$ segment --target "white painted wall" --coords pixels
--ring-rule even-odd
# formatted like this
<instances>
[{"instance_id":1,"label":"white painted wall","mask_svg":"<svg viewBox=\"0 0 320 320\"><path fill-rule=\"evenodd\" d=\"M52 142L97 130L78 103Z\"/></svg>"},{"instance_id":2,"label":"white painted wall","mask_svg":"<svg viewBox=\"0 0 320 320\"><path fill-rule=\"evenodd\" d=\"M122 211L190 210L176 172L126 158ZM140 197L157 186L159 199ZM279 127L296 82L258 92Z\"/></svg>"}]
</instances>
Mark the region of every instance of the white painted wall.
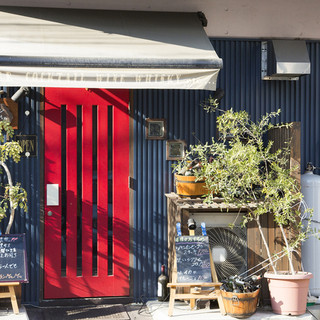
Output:
<instances>
[{"instance_id":1,"label":"white painted wall","mask_svg":"<svg viewBox=\"0 0 320 320\"><path fill-rule=\"evenodd\" d=\"M28 6L94 9L123 10L164 11L203 11L208 20L207 34L212 37L233 38L263 38L320 39L320 0L255 0L159 0L89 0L0 0L0 5L17 6Z\"/></svg>"}]
</instances>

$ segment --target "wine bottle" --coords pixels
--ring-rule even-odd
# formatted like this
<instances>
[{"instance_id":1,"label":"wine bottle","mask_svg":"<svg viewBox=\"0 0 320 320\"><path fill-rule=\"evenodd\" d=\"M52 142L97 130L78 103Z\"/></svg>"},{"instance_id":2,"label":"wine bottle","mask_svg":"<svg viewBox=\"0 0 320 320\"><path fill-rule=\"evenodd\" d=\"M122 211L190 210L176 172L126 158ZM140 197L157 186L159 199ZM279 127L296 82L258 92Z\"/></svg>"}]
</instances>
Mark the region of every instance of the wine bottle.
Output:
<instances>
[{"instance_id":1,"label":"wine bottle","mask_svg":"<svg viewBox=\"0 0 320 320\"><path fill-rule=\"evenodd\" d=\"M158 294L157 292L158 297L158 301L164 301L167 299L168 293L167 295L168 290L167 288L168 278L166 274L165 273L165 265L162 265L161 268L161 273L159 277L158 278Z\"/></svg>"}]
</instances>

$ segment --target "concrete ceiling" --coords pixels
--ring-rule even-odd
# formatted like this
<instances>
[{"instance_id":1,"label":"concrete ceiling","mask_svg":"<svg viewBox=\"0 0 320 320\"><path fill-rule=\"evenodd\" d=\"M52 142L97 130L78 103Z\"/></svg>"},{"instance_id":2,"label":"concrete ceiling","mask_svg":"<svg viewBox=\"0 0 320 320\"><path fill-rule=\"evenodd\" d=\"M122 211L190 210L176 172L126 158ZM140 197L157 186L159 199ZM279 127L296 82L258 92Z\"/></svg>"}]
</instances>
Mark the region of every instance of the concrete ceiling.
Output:
<instances>
[{"instance_id":1,"label":"concrete ceiling","mask_svg":"<svg viewBox=\"0 0 320 320\"><path fill-rule=\"evenodd\" d=\"M271 38L290 39L320 39L320 0L284 0L280 1L276 0L258 0L254 1L250 0L156 0L134 0L130 1L126 0L49 0L0 0L0 5L9 6L51 7L60 8L102 9L113 10L130 10L153 11L169 11L190 12L203 11L208 19L208 26L205 30L210 37L221 38L258 38L267 39Z\"/></svg>"}]
</instances>

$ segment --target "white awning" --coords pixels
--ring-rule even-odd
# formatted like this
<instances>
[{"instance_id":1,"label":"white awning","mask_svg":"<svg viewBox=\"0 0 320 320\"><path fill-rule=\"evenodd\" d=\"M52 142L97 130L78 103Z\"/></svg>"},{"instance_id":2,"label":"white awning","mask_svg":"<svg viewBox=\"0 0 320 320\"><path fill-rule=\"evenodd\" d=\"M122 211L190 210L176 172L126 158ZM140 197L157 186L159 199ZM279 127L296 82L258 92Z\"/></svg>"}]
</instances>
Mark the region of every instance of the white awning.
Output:
<instances>
[{"instance_id":1,"label":"white awning","mask_svg":"<svg viewBox=\"0 0 320 320\"><path fill-rule=\"evenodd\" d=\"M215 90L218 73L222 65L222 61L215 52L207 36L197 13L178 13L144 12L58 9L7 7L0 7L0 86L74 87L117 88L194 89Z\"/></svg>"}]
</instances>

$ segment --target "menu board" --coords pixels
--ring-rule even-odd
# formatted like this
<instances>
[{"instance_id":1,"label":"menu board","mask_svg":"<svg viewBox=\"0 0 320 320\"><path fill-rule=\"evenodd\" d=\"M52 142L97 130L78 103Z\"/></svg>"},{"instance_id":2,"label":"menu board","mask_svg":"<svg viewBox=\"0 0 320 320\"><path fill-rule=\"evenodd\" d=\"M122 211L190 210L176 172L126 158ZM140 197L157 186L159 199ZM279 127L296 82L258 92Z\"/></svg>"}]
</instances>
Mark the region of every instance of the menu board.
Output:
<instances>
[{"instance_id":1,"label":"menu board","mask_svg":"<svg viewBox=\"0 0 320 320\"><path fill-rule=\"evenodd\" d=\"M0 282L28 282L27 262L26 255L26 249L25 234L9 234L0 236Z\"/></svg>"},{"instance_id":2,"label":"menu board","mask_svg":"<svg viewBox=\"0 0 320 320\"><path fill-rule=\"evenodd\" d=\"M177 283L193 283L212 282L211 266L210 262L209 241L208 236L178 236L175 240L176 255L177 263Z\"/></svg>"}]
</instances>

